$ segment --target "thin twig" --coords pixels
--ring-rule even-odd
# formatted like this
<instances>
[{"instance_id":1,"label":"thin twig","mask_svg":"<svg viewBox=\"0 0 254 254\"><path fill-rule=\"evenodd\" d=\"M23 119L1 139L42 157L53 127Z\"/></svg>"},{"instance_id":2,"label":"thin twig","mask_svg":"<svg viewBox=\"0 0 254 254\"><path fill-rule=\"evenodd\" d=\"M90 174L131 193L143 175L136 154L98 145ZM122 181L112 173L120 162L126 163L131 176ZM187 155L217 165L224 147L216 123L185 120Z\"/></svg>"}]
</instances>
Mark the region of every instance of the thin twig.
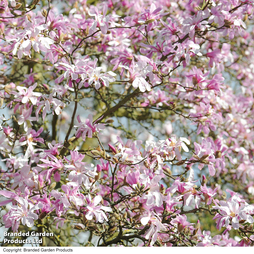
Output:
<instances>
[{"instance_id":1,"label":"thin twig","mask_svg":"<svg viewBox=\"0 0 254 254\"><path fill-rule=\"evenodd\" d=\"M45 20L45 25L47 23L47 19L50 11L50 0L48 0L48 9Z\"/></svg>"}]
</instances>

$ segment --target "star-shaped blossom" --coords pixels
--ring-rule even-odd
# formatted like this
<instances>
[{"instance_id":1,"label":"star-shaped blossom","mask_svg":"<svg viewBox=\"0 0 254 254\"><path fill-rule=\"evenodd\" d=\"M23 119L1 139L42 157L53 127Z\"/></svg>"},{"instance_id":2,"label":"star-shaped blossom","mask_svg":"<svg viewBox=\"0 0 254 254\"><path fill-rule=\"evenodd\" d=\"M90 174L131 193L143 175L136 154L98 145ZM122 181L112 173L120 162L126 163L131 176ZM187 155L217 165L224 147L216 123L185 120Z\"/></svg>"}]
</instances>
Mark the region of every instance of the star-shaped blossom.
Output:
<instances>
[{"instance_id":1,"label":"star-shaped blossom","mask_svg":"<svg viewBox=\"0 0 254 254\"><path fill-rule=\"evenodd\" d=\"M110 212L113 210L109 207L105 207L107 206L100 205L101 200L102 202L102 197L99 195L97 195L93 200L90 195L88 195L86 201L87 199L87 207L86 205L87 211L85 215L85 216L87 220L92 220L94 216L96 220L96 221L101 223L104 221L108 221L108 219L105 213L106 212Z\"/></svg>"},{"instance_id":2,"label":"star-shaped blossom","mask_svg":"<svg viewBox=\"0 0 254 254\"><path fill-rule=\"evenodd\" d=\"M74 127L78 127L76 134L76 136L77 138L82 137L82 138L85 142L86 138L87 137L92 138L93 134L96 133L105 128L103 124L101 124L93 123L93 119L91 113L86 120L85 121L85 122L82 121L79 115L77 116L78 124Z\"/></svg>"},{"instance_id":3,"label":"star-shaped blossom","mask_svg":"<svg viewBox=\"0 0 254 254\"><path fill-rule=\"evenodd\" d=\"M113 78L117 75L114 72L110 71L106 73L101 73L102 67L96 67L96 68L92 70L93 71L89 74L90 76L90 77L88 81L89 86L90 85L94 84L94 85L97 90L101 87L105 86L108 87L110 82L114 82L115 80L115 78Z\"/></svg>"},{"instance_id":4,"label":"star-shaped blossom","mask_svg":"<svg viewBox=\"0 0 254 254\"><path fill-rule=\"evenodd\" d=\"M18 205L16 206L12 206L9 212L4 216L3 220L4 220L8 227L12 227L13 232L17 232L20 224L21 223L25 226L32 227L34 224L34 220L38 220L38 215L34 211L42 208L44 206L40 203L39 203L35 205L30 202L26 199L19 197L18 199L17 197Z\"/></svg>"}]
</instances>

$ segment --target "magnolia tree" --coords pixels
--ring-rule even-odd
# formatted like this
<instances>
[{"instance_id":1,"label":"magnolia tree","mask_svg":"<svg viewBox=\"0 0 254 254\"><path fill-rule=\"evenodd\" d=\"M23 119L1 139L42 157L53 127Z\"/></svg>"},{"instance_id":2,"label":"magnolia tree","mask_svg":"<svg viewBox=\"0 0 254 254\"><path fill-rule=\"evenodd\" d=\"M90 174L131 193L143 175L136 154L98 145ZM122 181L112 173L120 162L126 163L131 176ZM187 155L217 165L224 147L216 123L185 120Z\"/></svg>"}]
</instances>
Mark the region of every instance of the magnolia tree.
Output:
<instances>
[{"instance_id":1,"label":"magnolia tree","mask_svg":"<svg viewBox=\"0 0 254 254\"><path fill-rule=\"evenodd\" d=\"M0 7L0 98L1 102L0 137L1 170L0 191L2 245L22 246L29 236L39 236L39 246L252 246L254 242L253 218L254 214L253 196L254 192L254 117L253 79L254 71L254 59L253 0L178 0L106 0L30 1L0 0Z\"/></svg>"}]
</instances>

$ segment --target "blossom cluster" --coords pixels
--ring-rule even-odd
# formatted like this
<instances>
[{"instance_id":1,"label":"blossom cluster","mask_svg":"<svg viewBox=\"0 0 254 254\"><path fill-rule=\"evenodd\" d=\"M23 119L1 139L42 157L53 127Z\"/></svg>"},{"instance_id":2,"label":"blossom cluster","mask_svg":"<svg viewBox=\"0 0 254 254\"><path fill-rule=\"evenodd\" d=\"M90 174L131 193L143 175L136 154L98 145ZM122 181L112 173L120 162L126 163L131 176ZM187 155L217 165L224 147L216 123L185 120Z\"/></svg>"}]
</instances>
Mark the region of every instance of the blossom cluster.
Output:
<instances>
[{"instance_id":1,"label":"blossom cluster","mask_svg":"<svg viewBox=\"0 0 254 254\"><path fill-rule=\"evenodd\" d=\"M17 232L25 226L28 230L47 231L51 236L42 240L44 246L53 241L56 246L73 245L92 246L252 246L254 242L253 218L254 214L253 196L254 190L254 146L252 141L254 136L253 60L254 34L252 17L254 12L253 0L199 0L195 1L183 0L176 2L161 0L122 0L89 1L85 0L52 2L35 0L28 4L24 1L2 0L0 6L0 103L2 113L0 117L0 145L1 169L0 192L1 222L6 230ZM74 242L77 231L91 233L86 242ZM69 236L60 235L64 229Z\"/></svg>"}]
</instances>

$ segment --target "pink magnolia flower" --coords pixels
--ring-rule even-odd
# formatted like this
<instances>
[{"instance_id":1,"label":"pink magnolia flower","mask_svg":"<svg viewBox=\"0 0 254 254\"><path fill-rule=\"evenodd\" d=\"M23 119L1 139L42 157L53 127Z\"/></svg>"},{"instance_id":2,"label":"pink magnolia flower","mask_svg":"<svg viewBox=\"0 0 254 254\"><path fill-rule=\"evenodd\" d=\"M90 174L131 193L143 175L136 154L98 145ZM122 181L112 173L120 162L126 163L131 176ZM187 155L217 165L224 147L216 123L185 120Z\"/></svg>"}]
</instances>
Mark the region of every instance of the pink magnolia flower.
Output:
<instances>
[{"instance_id":1,"label":"pink magnolia flower","mask_svg":"<svg viewBox=\"0 0 254 254\"><path fill-rule=\"evenodd\" d=\"M151 86L145 79L148 73L152 72L153 68L151 65L147 64L147 62L145 61L141 61L140 59L140 61L136 63L133 60L131 66L132 67L126 67L129 72L129 78L132 82L132 86L135 88L139 88L141 92L149 91L151 90Z\"/></svg>"},{"instance_id":2,"label":"pink magnolia flower","mask_svg":"<svg viewBox=\"0 0 254 254\"><path fill-rule=\"evenodd\" d=\"M30 153L34 153L37 149L34 149L34 146L37 144L34 142L44 143L44 139L39 137L40 135L43 131L43 127L41 127L37 132L34 130L30 128L29 128L27 132L27 136L23 136L19 141L19 145L23 146L26 145L27 145L26 156L29 156Z\"/></svg>"},{"instance_id":3,"label":"pink magnolia flower","mask_svg":"<svg viewBox=\"0 0 254 254\"><path fill-rule=\"evenodd\" d=\"M140 144L142 143L139 141L135 141L129 140L124 144L120 137L117 137L118 141L117 148L117 152L114 156L117 160L121 161L122 164L129 163L136 163L142 160L143 158L141 155L140 150L141 148Z\"/></svg>"},{"instance_id":4,"label":"pink magnolia flower","mask_svg":"<svg viewBox=\"0 0 254 254\"><path fill-rule=\"evenodd\" d=\"M159 140L158 142L150 141L146 141L145 151L149 154L156 156L158 164L162 164L162 163L164 159L168 160L172 160L176 157L179 160L181 160L181 154L180 152L182 148L186 152L190 151L186 145L186 144L190 144L189 140L181 136L179 140L177 140L174 136L165 140Z\"/></svg>"},{"instance_id":5,"label":"pink magnolia flower","mask_svg":"<svg viewBox=\"0 0 254 254\"><path fill-rule=\"evenodd\" d=\"M38 168L39 167L47 170L45 170L40 173L42 176L46 176L46 182L47 180L50 184L51 183L51 179L50 179L53 173L54 173L54 177L56 182L59 182L60 180L60 176L59 171L63 170L64 169L64 165L61 159L56 158L56 157L50 154L48 154L48 158L46 159L39 159L44 163L42 164L38 164Z\"/></svg>"},{"instance_id":6,"label":"pink magnolia flower","mask_svg":"<svg viewBox=\"0 0 254 254\"><path fill-rule=\"evenodd\" d=\"M63 228L64 227L64 223L66 219L64 218L59 217L55 217L54 220L56 223L56 229L60 228L58 227Z\"/></svg>"},{"instance_id":7,"label":"pink magnolia flower","mask_svg":"<svg viewBox=\"0 0 254 254\"><path fill-rule=\"evenodd\" d=\"M199 207L201 200L201 196L199 191L197 191L195 187L193 187L186 193L185 193L183 197L184 197L184 202L186 206L191 206L193 203L195 206L195 208L199 208Z\"/></svg>"},{"instance_id":8,"label":"pink magnolia flower","mask_svg":"<svg viewBox=\"0 0 254 254\"><path fill-rule=\"evenodd\" d=\"M105 128L103 124L99 124L93 123L93 119L91 114L90 114L87 119L83 123L79 115L77 116L78 124L74 127L78 127L76 134L76 136L77 138L82 137L82 138L85 142L86 138L87 137L92 138L93 134L100 131L101 130Z\"/></svg>"},{"instance_id":9,"label":"pink magnolia flower","mask_svg":"<svg viewBox=\"0 0 254 254\"><path fill-rule=\"evenodd\" d=\"M204 73L199 69L195 66L196 67L193 67L191 71L186 75L187 79L187 83L190 87L195 86L201 87L208 82L207 77L209 73L209 72Z\"/></svg>"},{"instance_id":10,"label":"pink magnolia flower","mask_svg":"<svg viewBox=\"0 0 254 254\"><path fill-rule=\"evenodd\" d=\"M227 247L240 246L238 242L231 238L229 238L229 235L227 231L227 233L223 233L223 235L217 235L213 237L211 236L211 232L207 231L203 231L202 234L199 235L199 240L200 242L196 245L200 247L218 246L223 247Z\"/></svg>"},{"instance_id":11,"label":"pink magnolia flower","mask_svg":"<svg viewBox=\"0 0 254 254\"><path fill-rule=\"evenodd\" d=\"M59 15L59 10L56 8L52 8L48 13L47 22L47 26L50 32L51 31L58 31L58 37L60 34L60 37L62 33L70 33L74 30L78 29L77 24L76 26L75 22L70 22L70 19L66 17L62 14ZM49 35L53 34L55 33L52 33ZM53 37L52 35L51 38Z\"/></svg>"},{"instance_id":12,"label":"pink magnolia flower","mask_svg":"<svg viewBox=\"0 0 254 254\"><path fill-rule=\"evenodd\" d=\"M113 71L114 71L119 67L126 67L130 66L132 62L134 57L132 53L126 50L122 51L124 52L117 52L116 56L117 57L112 60L111 61L112 64L114 64ZM124 70L124 68L122 68L122 69L121 76Z\"/></svg>"},{"instance_id":13,"label":"pink magnolia flower","mask_svg":"<svg viewBox=\"0 0 254 254\"><path fill-rule=\"evenodd\" d=\"M139 18L139 23L143 24L143 23L152 21L156 21L155 20L160 18L160 13L162 9L160 8L156 8L156 5L153 3L152 3L149 10L145 10L141 15L140 20Z\"/></svg>"},{"instance_id":14,"label":"pink magnolia flower","mask_svg":"<svg viewBox=\"0 0 254 254\"><path fill-rule=\"evenodd\" d=\"M97 68L93 69L90 75L90 77L88 81L89 86L90 85L94 84L94 85L97 90L101 87L104 86L108 87L110 82L114 82L116 74L111 71L110 71L106 73L101 73L102 67L95 67Z\"/></svg>"},{"instance_id":15,"label":"pink magnolia flower","mask_svg":"<svg viewBox=\"0 0 254 254\"><path fill-rule=\"evenodd\" d=\"M13 128L12 128L9 126L5 127L3 127L3 131L7 137L8 136L12 133Z\"/></svg>"},{"instance_id":16,"label":"pink magnolia flower","mask_svg":"<svg viewBox=\"0 0 254 254\"><path fill-rule=\"evenodd\" d=\"M201 192L204 197L204 200L207 205L209 205L213 202L214 198L217 193L218 188L212 189L207 187L205 183L204 186L200 186Z\"/></svg>"},{"instance_id":17,"label":"pink magnolia flower","mask_svg":"<svg viewBox=\"0 0 254 254\"><path fill-rule=\"evenodd\" d=\"M187 192L192 190L194 184L190 182L181 182L180 178L178 177L171 186L170 188L170 192L172 193L179 192L181 194L183 194Z\"/></svg>"},{"instance_id":18,"label":"pink magnolia flower","mask_svg":"<svg viewBox=\"0 0 254 254\"><path fill-rule=\"evenodd\" d=\"M5 197L8 199L0 202L0 206L3 206L17 199L18 197L18 195L14 192L13 191L1 190L0 193L0 195Z\"/></svg>"},{"instance_id":19,"label":"pink magnolia flower","mask_svg":"<svg viewBox=\"0 0 254 254\"><path fill-rule=\"evenodd\" d=\"M172 18L168 17L167 19L167 23L166 23L162 20L159 21L164 25L165 29L166 28L163 32L163 34L167 34L166 35L170 34L170 37L176 35L177 31L180 30L180 27L177 26L175 22L173 22Z\"/></svg>"},{"instance_id":20,"label":"pink magnolia flower","mask_svg":"<svg viewBox=\"0 0 254 254\"><path fill-rule=\"evenodd\" d=\"M176 225L179 232L181 232L184 228L192 226L192 223L188 222L187 217L185 214L181 215L179 215L181 214L177 215L177 217L171 221L172 223L172 224Z\"/></svg>"},{"instance_id":21,"label":"pink magnolia flower","mask_svg":"<svg viewBox=\"0 0 254 254\"><path fill-rule=\"evenodd\" d=\"M42 119L44 120L48 112L51 112L51 108L53 108L53 114L59 115L62 113L62 109L66 106L62 101L58 99L53 97L53 94L48 95L50 96L43 95L42 98L42 100L37 104L37 108L35 114L36 112L36 117L38 118L40 113L42 112Z\"/></svg>"},{"instance_id":22,"label":"pink magnolia flower","mask_svg":"<svg viewBox=\"0 0 254 254\"><path fill-rule=\"evenodd\" d=\"M11 149L12 142L9 142L11 141L7 138L5 134L1 134L3 135L0 135L0 150L5 151L10 151Z\"/></svg>"},{"instance_id":23,"label":"pink magnolia flower","mask_svg":"<svg viewBox=\"0 0 254 254\"><path fill-rule=\"evenodd\" d=\"M31 108L24 108L21 110L20 115L18 119L18 124L21 125L23 124L25 131L29 130L28 129L28 124L31 124L32 126L32 121L35 121L36 119L36 117L31 116L32 114L33 106L29 107Z\"/></svg>"},{"instance_id":24,"label":"pink magnolia flower","mask_svg":"<svg viewBox=\"0 0 254 254\"><path fill-rule=\"evenodd\" d=\"M234 229L238 229L240 225L241 221L243 221L249 223L253 223L254 221L253 217L251 216L254 212L254 206L246 203L240 203L237 198L237 197L233 196L231 200L225 201L219 201L219 205L213 206L213 210L214 209L218 210L219 213L216 214L213 219L217 221L217 228L220 230L222 227L231 228L230 223Z\"/></svg>"},{"instance_id":25,"label":"pink magnolia flower","mask_svg":"<svg viewBox=\"0 0 254 254\"><path fill-rule=\"evenodd\" d=\"M96 8L98 7L94 7L89 10L89 15L94 17L95 19L94 23L93 24L89 30L89 34L91 34L95 32L95 28L98 27L100 28L102 33L105 34L107 33L109 26L109 18L110 17L106 16L108 7L106 4L104 4L103 9L103 14L100 14L100 11Z\"/></svg>"},{"instance_id":26,"label":"pink magnolia flower","mask_svg":"<svg viewBox=\"0 0 254 254\"><path fill-rule=\"evenodd\" d=\"M19 197L18 199L17 197L18 206L12 206L9 212L4 215L3 219L5 223L5 227L12 227L13 232L17 232L20 224L20 222L24 225L31 227L34 225L34 220L38 220L38 216L34 211L42 208L44 206L40 203L34 205L26 199Z\"/></svg>"},{"instance_id":27,"label":"pink magnolia flower","mask_svg":"<svg viewBox=\"0 0 254 254\"><path fill-rule=\"evenodd\" d=\"M145 107L149 105L157 104L156 105L157 108L163 106L164 104L168 106L169 106L169 104L168 102L170 99L166 94L164 91L160 90L156 91L153 90L148 93L150 94L144 94L144 97L147 98L141 105Z\"/></svg>"},{"instance_id":28,"label":"pink magnolia flower","mask_svg":"<svg viewBox=\"0 0 254 254\"><path fill-rule=\"evenodd\" d=\"M36 105L39 98L42 94L38 92L34 92L37 86L37 84L33 84L35 85L29 87L29 88L18 86L16 88L18 91L18 93L15 92L15 98L18 98L14 100L16 101L20 101L24 104L25 104L29 101L34 105Z\"/></svg>"},{"instance_id":29,"label":"pink magnolia flower","mask_svg":"<svg viewBox=\"0 0 254 254\"><path fill-rule=\"evenodd\" d=\"M70 163L64 167L70 172L68 176L68 179L72 182L79 183L77 184L81 184L83 183L86 188L89 189L92 184L92 183L89 178L94 178L97 174L95 170L95 166L94 168L92 163L90 166L87 162L82 162L85 156L81 154L76 151L72 151L70 152L71 156L71 158L69 161L66 157L65 160Z\"/></svg>"},{"instance_id":30,"label":"pink magnolia flower","mask_svg":"<svg viewBox=\"0 0 254 254\"><path fill-rule=\"evenodd\" d=\"M78 73L77 66L73 64L70 64L66 61L62 62L58 63L60 64L55 64L56 67L61 70L64 70L64 73L58 77L55 81L57 83L58 83L62 82L64 78L67 79L67 83L70 80L74 80L74 81L78 79ZM71 82L69 82L69 86L72 87L72 86Z\"/></svg>"},{"instance_id":31,"label":"pink magnolia flower","mask_svg":"<svg viewBox=\"0 0 254 254\"><path fill-rule=\"evenodd\" d=\"M159 181L161 180L162 176L163 175L158 175L154 176L150 183L148 183L146 187L149 187L149 190L147 194L143 197L146 201L146 205L150 207L157 206L157 207L161 207L163 203L164 199L164 197L160 192L160 186Z\"/></svg>"},{"instance_id":32,"label":"pink magnolia flower","mask_svg":"<svg viewBox=\"0 0 254 254\"><path fill-rule=\"evenodd\" d=\"M180 196L172 197L172 195L170 191L170 189L168 189L166 190L167 196L165 198L166 208L168 212L172 212L172 213L176 211L178 209L174 206L181 205L182 203L182 201L178 201L182 199L182 197Z\"/></svg>"},{"instance_id":33,"label":"pink magnolia flower","mask_svg":"<svg viewBox=\"0 0 254 254\"><path fill-rule=\"evenodd\" d=\"M185 144L190 145L190 141L186 138L184 137L180 137L178 141L175 137L172 137L166 140L166 144L173 150L178 160L181 160L182 158L180 152L182 148L185 152L189 152L189 150L187 146Z\"/></svg>"},{"instance_id":34,"label":"pink magnolia flower","mask_svg":"<svg viewBox=\"0 0 254 254\"><path fill-rule=\"evenodd\" d=\"M206 54L206 56L210 58L209 65L212 68L216 63L220 62L222 56L221 53L220 55L221 51L220 49L216 49L212 51L211 51Z\"/></svg>"},{"instance_id":35,"label":"pink magnolia flower","mask_svg":"<svg viewBox=\"0 0 254 254\"><path fill-rule=\"evenodd\" d=\"M222 5L219 4L218 6L212 6L211 9L211 14L213 14L209 17L208 21L212 23L213 22L219 25L220 27L224 25L224 21L225 17L223 13L222 12Z\"/></svg>"},{"instance_id":36,"label":"pink magnolia flower","mask_svg":"<svg viewBox=\"0 0 254 254\"><path fill-rule=\"evenodd\" d=\"M139 181L140 172L138 171L134 171L136 172L132 172L128 173L127 177L126 178L126 182L131 185L133 186L131 187L135 187Z\"/></svg>"},{"instance_id":37,"label":"pink magnolia flower","mask_svg":"<svg viewBox=\"0 0 254 254\"><path fill-rule=\"evenodd\" d=\"M215 157L215 153L214 146L212 139L209 137L205 139L203 137L201 145L197 143L194 143L195 150L195 154L200 158L202 158L202 156L206 156L206 158L205 158L208 163L208 166L209 172L211 176L215 175L216 169L215 171L214 162L216 161ZM202 163L198 166L200 170L204 167L204 164ZM193 159L195 159L194 157Z\"/></svg>"},{"instance_id":38,"label":"pink magnolia flower","mask_svg":"<svg viewBox=\"0 0 254 254\"><path fill-rule=\"evenodd\" d=\"M33 49L37 52L41 51L46 52L50 49L50 45L54 43L54 42L51 38L45 37L40 32L46 29L46 25L44 24L40 24L40 23L37 18L36 20L33 15L31 22L27 19L25 23L24 22L25 29L16 31L16 36L12 35L9 39L9 41L14 41L13 55L17 55L19 59L21 59L23 55L31 57L30 54L31 47L33 46Z\"/></svg>"},{"instance_id":39,"label":"pink magnolia flower","mask_svg":"<svg viewBox=\"0 0 254 254\"><path fill-rule=\"evenodd\" d=\"M18 172L13 174L13 183L12 188L16 188L18 185L20 189L25 189L26 185L27 186L31 188L38 187L38 183L36 181L36 177L35 172L31 171L31 166L27 164L25 164Z\"/></svg>"},{"instance_id":40,"label":"pink magnolia flower","mask_svg":"<svg viewBox=\"0 0 254 254\"><path fill-rule=\"evenodd\" d=\"M58 149L62 148L63 145L55 142L56 141L52 141L52 143L49 143L47 144L49 149L48 150L44 150L43 154L46 154L46 156L50 154L54 156L56 156L60 154L60 151ZM43 158L43 155L42 156Z\"/></svg>"},{"instance_id":41,"label":"pink magnolia flower","mask_svg":"<svg viewBox=\"0 0 254 254\"><path fill-rule=\"evenodd\" d=\"M62 185L62 189L65 193L65 195L62 195L62 197L60 199L63 204L66 208L71 207L71 203L73 203L77 208L83 205L84 203L84 196L79 191L79 184L72 182L70 182L65 185Z\"/></svg>"},{"instance_id":42,"label":"pink magnolia flower","mask_svg":"<svg viewBox=\"0 0 254 254\"><path fill-rule=\"evenodd\" d=\"M48 213L54 209L54 208L50 199L50 195L49 197L47 193L45 193L41 196L43 197L35 197L34 199L38 201L36 202L40 202L43 206L41 209L42 214L43 212Z\"/></svg>"},{"instance_id":43,"label":"pink magnolia flower","mask_svg":"<svg viewBox=\"0 0 254 254\"><path fill-rule=\"evenodd\" d=\"M87 203L86 209L87 207L87 211L85 214L85 218L86 216L87 220L92 220L94 216L97 222L103 223L104 220L108 221L107 217L105 213L106 212L112 212L112 209L109 207L104 206L99 204L101 202L102 198L100 195L98 195L92 200L91 196L89 194L86 199Z\"/></svg>"},{"instance_id":44,"label":"pink magnolia flower","mask_svg":"<svg viewBox=\"0 0 254 254\"><path fill-rule=\"evenodd\" d=\"M224 18L224 23L226 23L226 26L224 26L223 34L224 36L228 35L230 40L232 40L235 36L236 35L241 34L239 35L243 35L243 32L245 28L246 30L246 25L240 17L235 13L231 13L228 11L224 10L222 11Z\"/></svg>"},{"instance_id":45,"label":"pink magnolia flower","mask_svg":"<svg viewBox=\"0 0 254 254\"><path fill-rule=\"evenodd\" d=\"M185 19L183 22L184 25L183 32L186 33L184 34L189 33L190 38L194 38L196 30L203 31L208 27L208 22L206 19L208 16L208 12L206 11L198 11L197 15L194 15Z\"/></svg>"},{"instance_id":46,"label":"pink magnolia flower","mask_svg":"<svg viewBox=\"0 0 254 254\"><path fill-rule=\"evenodd\" d=\"M166 228L162 223L160 218L156 213L152 212L151 213L149 212L148 216L144 217L141 218L141 222L144 226L148 224L151 225L145 234L145 238L150 240L150 246L152 246L154 244L158 237L158 233L166 230Z\"/></svg>"}]
</instances>

